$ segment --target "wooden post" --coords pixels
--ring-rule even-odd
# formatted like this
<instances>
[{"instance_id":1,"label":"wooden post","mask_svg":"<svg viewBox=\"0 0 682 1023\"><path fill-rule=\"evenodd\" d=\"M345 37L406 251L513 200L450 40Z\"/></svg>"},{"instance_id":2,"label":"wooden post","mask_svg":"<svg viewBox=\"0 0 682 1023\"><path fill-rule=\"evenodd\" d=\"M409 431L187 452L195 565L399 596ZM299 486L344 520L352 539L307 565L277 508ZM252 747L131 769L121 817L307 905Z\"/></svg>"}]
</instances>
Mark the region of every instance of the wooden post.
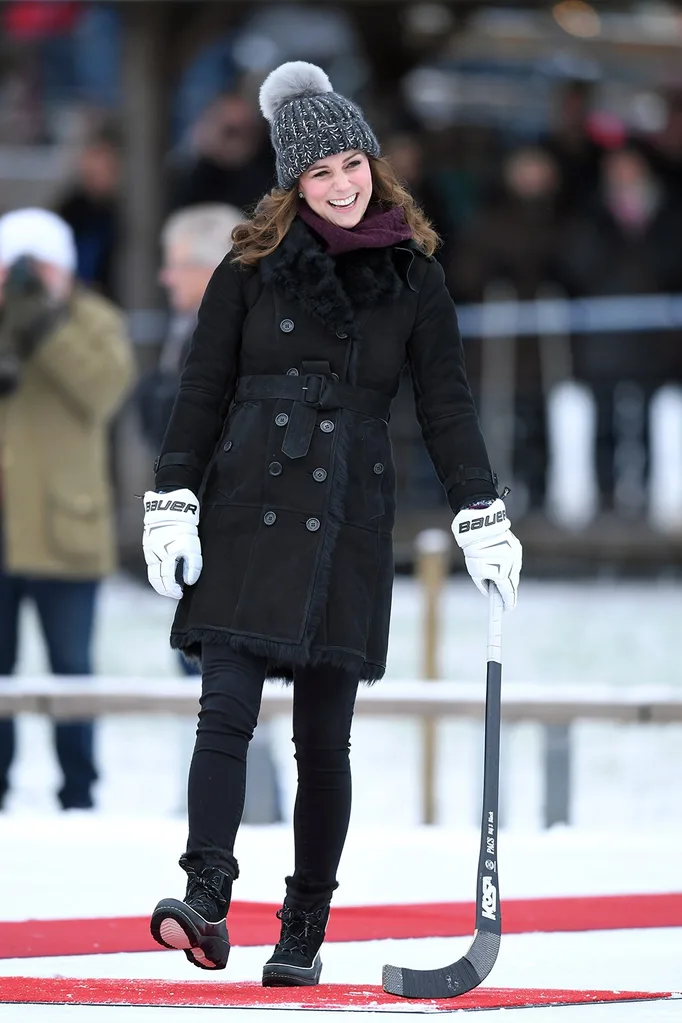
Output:
<instances>
[{"instance_id":1,"label":"wooden post","mask_svg":"<svg viewBox=\"0 0 682 1023\"><path fill-rule=\"evenodd\" d=\"M423 599L421 677L425 679L437 679L439 675L440 622L440 602L448 568L448 557L451 546L451 535L441 529L430 529L421 532L416 538L417 572ZM437 721L429 716L424 719L422 725L422 823L431 824L436 823L435 790L435 775L437 732Z\"/></svg>"},{"instance_id":2,"label":"wooden post","mask_svg":"<svg viewBox=\"0 0 682 1023\"><path fill-rule=\"evenodd\" d=\"M121 120L123 135L123 177L119 213L122 242L118 270L122 304L127 314L130 334L137 347L138 364L144 371L152 363L156 345L162 341L166 320L165 303L157 281L159 261L159 236L164 214L164 155L166 151L169 92L166 77L168 4L140 1L118 5L123 19L122 89ZM124 559L137 558L140 544L141 514L140 502L132 495L143 493L153 482L152 462L155 455L142 440L134 404L130 403L117 418L115 426L115 459L117 488L119 495L119 543Z\"/></svg>"}]
</instances>

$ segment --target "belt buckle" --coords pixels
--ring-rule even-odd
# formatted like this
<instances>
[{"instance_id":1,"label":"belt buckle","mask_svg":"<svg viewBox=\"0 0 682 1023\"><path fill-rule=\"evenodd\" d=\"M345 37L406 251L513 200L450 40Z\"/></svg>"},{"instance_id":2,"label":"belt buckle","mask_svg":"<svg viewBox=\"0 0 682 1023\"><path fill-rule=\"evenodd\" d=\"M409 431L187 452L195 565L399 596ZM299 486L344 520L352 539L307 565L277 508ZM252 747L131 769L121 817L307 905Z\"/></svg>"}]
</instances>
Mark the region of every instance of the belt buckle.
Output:
<instances>
[{"instance_id":1,"label":"belt buckle","mask_svg":"<svg viewBox=\"0 0 682 1023\"><path fill-rule=\"evenodd\" d=\"M303 404L318 408L322 408L322 401L324 392L328 382L326 377L320 374L309 374L304 379L302 387L303 396L301 400Z\"/></svg>"}]
</instances>

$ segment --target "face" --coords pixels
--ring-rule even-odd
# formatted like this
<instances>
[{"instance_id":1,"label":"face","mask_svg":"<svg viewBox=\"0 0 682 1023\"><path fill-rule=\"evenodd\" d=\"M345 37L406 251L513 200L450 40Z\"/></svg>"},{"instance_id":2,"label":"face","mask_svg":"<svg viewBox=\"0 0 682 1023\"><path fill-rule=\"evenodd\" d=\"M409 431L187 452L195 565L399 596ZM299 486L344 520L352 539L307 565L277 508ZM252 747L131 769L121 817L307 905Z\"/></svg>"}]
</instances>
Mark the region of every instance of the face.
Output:
<instances>
[{"instance_id":1,"label":"face","mask_svg":"<svg viewBox=\"0 0 682 1023\"><path fill-rule=\"evenodd\" d=\"M349 228L356 226L364 216L372 194L372 178L368 157L361 151L350 151L324 158L311 166L299 179L299 189L311 209L324 219L338 226Z\"/></svg>"},{"instance_id":2,"label":"face","mask_svg":"<svg viewBox=\"0 0 682 1023\"><path fill-rule=\"evenodd\" d=\"M35 269L51 299L57 303L65 302L69 297L73 288L74 280L73 275L68 271L56 265L40 261L34 260ZM3 285L9 269L6 265L0 264L0 304L3 299Z\"/></svg>"},{"instance_id":3,"label":"face","mask_svg":"<svg viewBox=\"0 0 682 1023\"><path fill-rule=\"evenodd\" d=\"M646 163L636 152L624 150L610 154L603 160L603 173L606 186L613 190L625 190L648 183L650 176Z\"/></svg>"},{"instance_id":4,"label":"face","mask_svg":"<svg viewBox=\"0 0 682 1023\"><path fill-rule=\"evenodd\" d=\"M106 197L115 195L119 181L120 162L116 151L108 145L99 145L87 148L82 155L80 165L81 180L87 191L92 195Z\"/></svg>"},{"instance_id":5,"label":"face","mask_svg":"<svg viewBox=\"0 0 682 1023\"><path fill-rule=\"evenodd\" d=\"M521 150L511 156L504 169L504 175L506 183L511 192L524 199L530 199L548 197L554 193L558 185L558 170L551 156L536 150Z\"/></svg>"},{"instance_id":6,"label":"face","mask_svg":"<svg viewBox=\"0 0 682 1023\"><path fill-rule=\"evenodd\" d=\"M204 292L214 269L192 260L189 245L178 240L167 244L164 249L163 264L159 272L159 281L166 290L169 302L175 313L193 313L200 305Z\"/></svg>"},{"instance_id":7,"label":"face","mask_svg":"<svg viewBox=\"0 0 682 1023\"><path fill-rule=\"evenodd\" d=\"M241 167L256 155L262 140L262 127L254 109L242 98L235 96L218 99L208 110L197 129L196 142L200 151L211 157L225 167Z\"/></svg>"}]
</instances>

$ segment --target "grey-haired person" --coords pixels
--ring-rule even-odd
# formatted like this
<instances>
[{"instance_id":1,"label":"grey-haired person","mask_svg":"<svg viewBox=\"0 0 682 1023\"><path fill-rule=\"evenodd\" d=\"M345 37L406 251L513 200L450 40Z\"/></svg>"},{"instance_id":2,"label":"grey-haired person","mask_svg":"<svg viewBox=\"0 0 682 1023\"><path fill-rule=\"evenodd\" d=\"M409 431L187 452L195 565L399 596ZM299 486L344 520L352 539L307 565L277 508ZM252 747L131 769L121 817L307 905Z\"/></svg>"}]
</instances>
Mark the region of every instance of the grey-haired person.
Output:
<instances>
[{"instance_id":1,"label":"grey-haired person","mask_svg":"<svg viewBox=\"0 0 682 1023\"><path fill-rule=\"evenodd\" d=\"M358 685L380 679L385 671L393 577L392 533L395 507L395 478L387 421L405 363L410 367L423 437L454 514L453 531L478 589L496 584L508 609L515 605L522 555L498 493L467 381L456 317L440 265L432 257L438 238L381 153L374 133L357 106L335 92L321 68L295 61L273 70L260 88L261 109L270 122L279 183L234 233L234 246L208 285L164 442L156 464L155 490L146 493L143 542L150 582L158 592L179 600L170 643L202 661L201 711L188 785L189 837L180 863L189 876L185 899L163 899L152 913L151 932L162 945L184 949L190 961L203 968L223 968L230 950L226 919L238 867L233 848L243 806L246 752L258 715L264 679L293 681L293 735L299 778L293 816L294 862L280 911L281 936L263 971L264 985L317 984L321 970L320 953L351 813L350 732Z\"/></svg>"}]
</instances>

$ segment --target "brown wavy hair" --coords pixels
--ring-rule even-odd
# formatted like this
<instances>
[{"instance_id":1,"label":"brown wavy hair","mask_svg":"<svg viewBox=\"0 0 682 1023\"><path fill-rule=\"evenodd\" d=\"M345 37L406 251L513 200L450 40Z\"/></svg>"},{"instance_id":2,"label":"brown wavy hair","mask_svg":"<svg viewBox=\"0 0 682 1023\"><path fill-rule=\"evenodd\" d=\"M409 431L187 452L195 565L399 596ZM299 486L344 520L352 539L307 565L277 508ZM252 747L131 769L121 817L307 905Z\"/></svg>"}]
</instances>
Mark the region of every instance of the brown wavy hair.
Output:
<instances>
[{"instance_id":1,"label":"brown wavy hair","mask_svg":"<svg viewBox=\"0 0 682 1023\"><path fill-rule=\"evenodd\" d=\"M298 187L295 185L288 189L274 188L260 200L251 218L238 225L232 233L233 246L232 253L233 261L252 267L279 246L289 230L298 210ZM372 201L377 202L387 209L398 207L402 208L406 222L410 229L414 240L427 255L431 256L441 242L431 224L406 188L401 183L393 167L387 159L368 156L373 180Z\"/></svg>"}]
</instances>

